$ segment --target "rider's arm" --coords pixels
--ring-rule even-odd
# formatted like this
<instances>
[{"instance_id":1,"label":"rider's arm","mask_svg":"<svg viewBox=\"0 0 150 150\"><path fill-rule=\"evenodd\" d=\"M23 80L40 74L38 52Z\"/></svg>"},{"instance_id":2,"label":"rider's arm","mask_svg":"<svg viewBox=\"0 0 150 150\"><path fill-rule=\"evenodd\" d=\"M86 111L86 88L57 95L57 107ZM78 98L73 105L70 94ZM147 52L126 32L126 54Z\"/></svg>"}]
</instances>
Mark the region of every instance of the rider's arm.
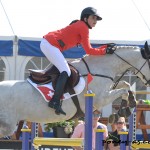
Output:
<instances>
[{"instance_id":1,"label":"rider's arm","mask_svg":"<svg viewBox=\"0 0 150 150\"><path fill-rule=\"evenodd\" d=\"M106 53L106 51L107 45L104 45L97 48L93 48L90 43L89 36L89 29L87 27L83 27L85 28L82 28L82 30L80 30L81 39L81 43L83 47L86 52L86 54L95 55L105 55Z\"/></svg>"}]
</instances>

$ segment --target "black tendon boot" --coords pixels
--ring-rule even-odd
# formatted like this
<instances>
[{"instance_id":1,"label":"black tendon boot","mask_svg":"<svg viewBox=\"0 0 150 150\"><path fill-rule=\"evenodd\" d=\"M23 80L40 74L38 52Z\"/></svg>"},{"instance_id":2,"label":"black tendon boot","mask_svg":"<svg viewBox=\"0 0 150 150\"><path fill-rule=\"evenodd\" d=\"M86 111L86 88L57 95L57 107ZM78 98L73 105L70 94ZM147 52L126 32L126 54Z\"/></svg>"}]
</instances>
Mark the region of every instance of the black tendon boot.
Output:
<instances>
[{"instance_id":1,"label":"black tendon boot","mask_svg":"<svg viewBox=\"0 0 150 150\"><path fill-rule=\"evenodd\" d=\"M53 98L52 98L50 102L49 100L48 106L55 109L55 113L58 115L62 114L65 115L67 114L62 110L62 107L61 109L62 102L60 100L61 96L62 97L64 90L68 77L68 75L66 71L63 71L58 78L56 85L56 86Z\"/></svg>"}]
</instances>

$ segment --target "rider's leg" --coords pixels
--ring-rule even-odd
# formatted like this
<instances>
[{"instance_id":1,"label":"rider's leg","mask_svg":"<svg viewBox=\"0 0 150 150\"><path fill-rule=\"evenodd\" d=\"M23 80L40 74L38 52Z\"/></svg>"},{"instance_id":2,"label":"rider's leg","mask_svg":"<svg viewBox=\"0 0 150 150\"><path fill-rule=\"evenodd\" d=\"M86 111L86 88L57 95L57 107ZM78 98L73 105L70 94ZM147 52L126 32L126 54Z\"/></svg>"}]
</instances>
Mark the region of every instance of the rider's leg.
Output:
<instances>
[{"instance_id":1,"label":"rider's leg","mask_svg":"<svg viewBox=\"0 0 150 150\"><path fill-rule=\"evenodd\" d=\"M66 60L62 54L59 49L51 45L47 40L43 39L40 46L42 51L50 62L55 65L58 69L60 73L60 75L57 81L55 90L54 95L52 99L49 103L49 107L54 108L56 113L56 114L60 114L60 113L65 115L66 113L62 110L61 105L60 99L63 94L64 90L64 88L66 84L68 78L71 74L71 73L70 69Z\"/></svg>"},{"instance_id":2,"label":"rider's leg","mask_svg":"<svg viewBox=\"0 0 150 150\"><path fill-rule=\"evenodd\" d=\"M51 100L51 102L50 100L48 106L55 109L56 114L61 114L59 113L66 115L66 113L62 110L61 105L62 102L60 100L64 92L64 87L65 89L66 82L68 78L68 76L67 71L66 73L65 71L61 73L57 81L55 91L53 96Z\"/></svg>"}]
</instances>

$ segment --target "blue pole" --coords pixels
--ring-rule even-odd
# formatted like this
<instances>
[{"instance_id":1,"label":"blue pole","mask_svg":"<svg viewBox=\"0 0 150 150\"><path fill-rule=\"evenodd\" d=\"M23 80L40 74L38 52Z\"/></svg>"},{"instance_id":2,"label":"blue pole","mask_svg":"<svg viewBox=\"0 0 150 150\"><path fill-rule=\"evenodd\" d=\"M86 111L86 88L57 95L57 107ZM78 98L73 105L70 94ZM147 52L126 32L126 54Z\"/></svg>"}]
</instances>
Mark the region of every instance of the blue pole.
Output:
<instances>
[{"instance_id":1,"label":"blue pole","mask_svg":"<svg viewBox=\"0 0 150 150\"><path fill-rule=\"evenodd\" d=\"M103 140L103 136L105 131L101 126L98 126L97 130L96 128L96 146L95 144L96 150L102 150L103 148L103 144L104 144Z\"/></svg>"},{"instance_id":2,"label":"blue pole","mask_svg":"<svg viewBox=\"0 0 150 150\"><path fill-rule=\"evenodd\" d=\"M32 127L31 138L31 150L35 150L33 145L32 144L35 137L37 137L38 130L37 129L37 123L32 123Z\"/></svg>"},{"instance_id":3,"label":"blue pole","mask_svg":"<svg viewBox=\"0 0 150 150\"><path fill-rule=\"evenodd\" d=\"M22 150L30 150L29 145L29 138L31 130L32 129L23 128L22 130L21 128L22 134Z\"/></svg>"},{"instance_id":4,"label":"blue pole","mask_svg":"<svg viewBox=\"0 0 150 150\"><path fill-rule=\"evenodd\" d=\"M119 132L120 136L120 150L126 150L126 145L128 141L127 140L127 134L129 133L122 130L123 131Z\"/></svg>"},{"instance_id":5,"label":"blue pole","mask_svg":"<svg viewBox=\"0 0 150 150\"><path fill-rule=\"evenodd\" d=\"M135 119L134 121L135 117L134 119L134 113L136 113L136 108L134 108L134 110L132 114L129 118L129 150L131 150L130 146L131 148L131 143L133 142L130 142L134 140L133 137L134 132L135 132L137 131L133 131L137 128L135 127L136 125L134 123Z\"/></svg>"},{"instance_id":6,"label":"blue pole","mask_svg":"<svg viewBox=\"0 0 150 150\"><path fill-rule=\"evenodd\" d=\"M84 137L85 135L84 140L85 140L84 143L85 143L84 146L84 150L92 150L92 121L93 105L93 96L95 96L95 94L88 92L87 93L89 94L84 94L85 98L85 133Z\"/></svg>"}]
</instances>

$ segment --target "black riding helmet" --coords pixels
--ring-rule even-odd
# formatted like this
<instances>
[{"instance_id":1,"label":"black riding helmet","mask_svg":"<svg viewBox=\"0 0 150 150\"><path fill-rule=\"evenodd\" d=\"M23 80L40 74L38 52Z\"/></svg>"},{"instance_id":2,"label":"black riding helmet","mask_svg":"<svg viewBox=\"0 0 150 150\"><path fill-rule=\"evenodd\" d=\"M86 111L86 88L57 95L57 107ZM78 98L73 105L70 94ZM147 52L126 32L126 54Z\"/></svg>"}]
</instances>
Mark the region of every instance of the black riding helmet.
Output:
<instances>
[{"instance_id":1,"label":"black riding helmet","mask_svg":"<svg viewBox=\"0 0 150 150\"><path fill-rule=\"evenodd\" d=\"M100 21L98 20L102 20L102 19L99 14L98 15L97 9L96 9L92 7L86 7L86 8L82 10L80 19L83 21L84 21L84 19L88 14L88 16L91 15L97 16L97 20Z\"/></svg>"}]
</instances>

